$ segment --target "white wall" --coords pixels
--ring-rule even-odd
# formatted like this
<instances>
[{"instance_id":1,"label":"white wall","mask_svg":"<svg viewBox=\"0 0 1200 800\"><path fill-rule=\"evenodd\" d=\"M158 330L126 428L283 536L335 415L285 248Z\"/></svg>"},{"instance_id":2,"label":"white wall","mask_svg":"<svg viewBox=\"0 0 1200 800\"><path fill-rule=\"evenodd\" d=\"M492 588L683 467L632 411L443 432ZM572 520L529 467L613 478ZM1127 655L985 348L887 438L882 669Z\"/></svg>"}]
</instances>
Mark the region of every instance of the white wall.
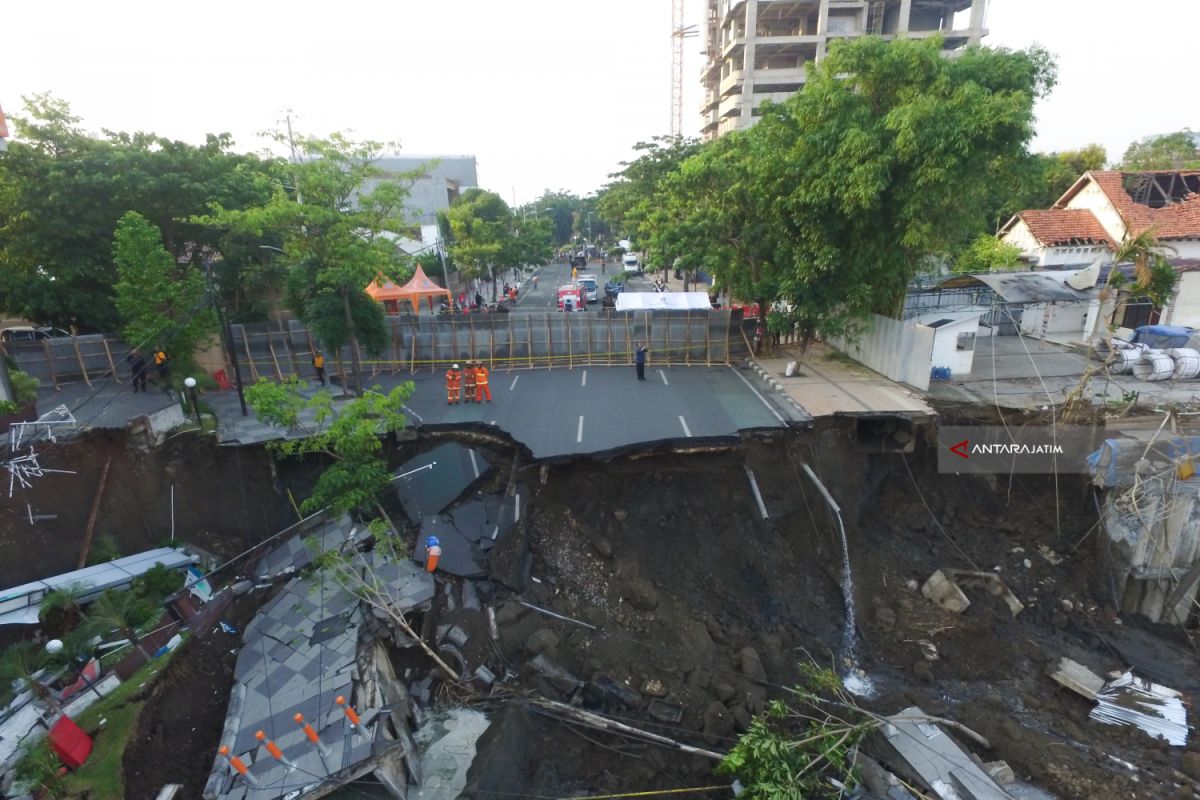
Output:
<instances>
[{"instance_id":1,"label":"white wall","mask_svg":"<svg viewBox=\"0 0 1200 800\"><path fill-rule=\"evenodd\" d=\"M1042 256L1042 246L1032 234L1027 225L1023 220L1018 219L1015 225L1001 236L1001 240L1008 244L1019 248L1025 257L1039 264Z\"/></svg>"},{"instance_id":2,"label":"white wall","mask_svg":"<svg viewBox=\"0 0 1200 800\"><path fill-rule=\"evenodd\" d=\"M933 328L935 334L931 362L931 367L949 367L952 376L961 376L969 374L972 368L974 353L974 337L979 327L979 316ZM958 350L958 338L960 334L970 334L972 338L969 350Z\"/></svg>"},{"instance_id":3,"label":"white wall","mask_svg":"<svg viewBox=\"0 0 1200 800\"><path fill-rule=\"evenodd\" d=\"M1186 325L1194 327L1200 327L1200 272L1186 272L1180 274L1173 297L1164 312L1162 319L1164 324L1179 325Z\"/></svg>"},{"instance_id":4,"label":"white wall","mask_svg":"<svg viewBox=\"0 0 1200 800\"><path fill-rule=\"evenodd\" d=\"M827 342L863 364L890 379L908 384L922 390L927 390L929 385L935 330L926 326L873 315L870 329L853 344L841 339L829 338Z\"/></svg>"},{"instance_id":5,"label":"white wall","mask_svg":"<svg viewBox=\"0 0 1200 800\"><path fill-rule=\"evenodd\" d=\"M1023 334L1044 339L1046 335L1055 335L1057 339L1065 336L1081 342L1085 341L1094 323L1095 313L1092 302L1075 302L1071 303L1057 303L1031 304L1025 307L1021 321L1021 330Z\"/></svg>"},{"instance_id":6,"label":"white wall","mask_svg":"<svg viewBox=\"0 0 1200 800\"><path fill-rule=\"evenodd\" d=\"M1066 208L1075 209L1090 209L1114 241L1119 242L1124 241L1126 229L1124 222L1115 208L1104 193L1094 182L1090 181L1067 203Z\"/></svg>"},{"instance_id":7,"label":"white wall","mask_svg":"<svg viewBox=\"0 0 1200 800\"><path fill-rule=\"evenodd\" d=\"M1110 263L1112 253L1107 246L1092 245L1094 246L1076 246L1046 247L1042 251L1038 266L1048 267L1092 263L1098 260L1102 263Z\"/></svg>"},{"instance_id":8,"label":"white wall","mask_svg":"<svg viewBox=\"0 0 1200 800\"><path fill-rule=\"evenodd\" d=\"M1172 239L1161 242L1172 251L1167 255L1171 258L1186 258L1191 259L1200 258L1200 238L1183 240L1179 239Z\"/></svg>"}]
</instances>

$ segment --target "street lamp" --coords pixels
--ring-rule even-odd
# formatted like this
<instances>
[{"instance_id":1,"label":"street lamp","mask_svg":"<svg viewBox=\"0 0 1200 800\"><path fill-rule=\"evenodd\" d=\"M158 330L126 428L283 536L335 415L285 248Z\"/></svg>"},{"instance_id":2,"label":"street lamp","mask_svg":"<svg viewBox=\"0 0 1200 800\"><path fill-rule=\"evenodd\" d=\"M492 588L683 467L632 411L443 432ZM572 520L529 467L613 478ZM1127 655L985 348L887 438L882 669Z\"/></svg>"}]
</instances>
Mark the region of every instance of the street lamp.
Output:
<instances>
[{"instance_id":1,"label":"street lamp","mask_svg":"<svg viewBox=\"0 0 1200 800\"><path fill-rule=\"evenodd\" d=\"M195 389L197 384L196 378L188 376L183 382L188 392L190 404L198 426L202 428L202 426Z\"/></svg>"}]
</instances>

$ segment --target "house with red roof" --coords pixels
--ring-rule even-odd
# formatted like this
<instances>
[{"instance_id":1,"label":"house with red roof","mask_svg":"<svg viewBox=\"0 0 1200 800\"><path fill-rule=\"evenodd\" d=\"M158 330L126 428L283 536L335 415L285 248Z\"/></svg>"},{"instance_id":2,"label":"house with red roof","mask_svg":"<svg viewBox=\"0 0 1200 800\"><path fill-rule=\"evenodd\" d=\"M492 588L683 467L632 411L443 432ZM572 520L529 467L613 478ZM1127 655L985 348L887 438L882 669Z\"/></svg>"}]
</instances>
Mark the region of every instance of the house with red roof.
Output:
<instances>
[{"instance_id":1,"label":"house with red roof","mask_svg":"<svg viewBox=\"0 0 1200 800\"><path fill-rule=\"evenodd\" d=\"M1001 239L1020 248L1029 262L1039 268L1085 266L1094 262L1109 263L1116 248L1128 238L1151 230L1173 259L1200 259L1200 171L1163 171L1127 172L1098 170L1084 173L1049 210L1025 210L1014 215L998 233Z\"/></svg>"}]
</instances>

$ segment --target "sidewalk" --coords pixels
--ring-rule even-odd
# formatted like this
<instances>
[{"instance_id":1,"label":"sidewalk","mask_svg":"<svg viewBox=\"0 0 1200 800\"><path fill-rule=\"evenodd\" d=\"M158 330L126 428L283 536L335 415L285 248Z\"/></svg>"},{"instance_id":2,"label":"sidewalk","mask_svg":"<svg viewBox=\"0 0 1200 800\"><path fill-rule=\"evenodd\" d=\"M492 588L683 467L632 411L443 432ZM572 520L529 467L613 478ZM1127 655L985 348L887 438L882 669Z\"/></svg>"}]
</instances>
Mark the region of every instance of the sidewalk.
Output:
<instances>
[{"instance_id":1,"label":"sidewalk","mask_svg":"<svg viewBox=\"0 0 1200 800\"><path fill-rule=\"evenodd\" d=\"M800 345L783 345L766 356L755 358L753 362L763 378L814 417L898 415L915 418L930 418L937 416L919 391L890 380L851 360L824 344L814 343L802 355ZM797 362L797 368L792 377L786 375L787 364L793 361Z\"/></svg>"}]
</instances>

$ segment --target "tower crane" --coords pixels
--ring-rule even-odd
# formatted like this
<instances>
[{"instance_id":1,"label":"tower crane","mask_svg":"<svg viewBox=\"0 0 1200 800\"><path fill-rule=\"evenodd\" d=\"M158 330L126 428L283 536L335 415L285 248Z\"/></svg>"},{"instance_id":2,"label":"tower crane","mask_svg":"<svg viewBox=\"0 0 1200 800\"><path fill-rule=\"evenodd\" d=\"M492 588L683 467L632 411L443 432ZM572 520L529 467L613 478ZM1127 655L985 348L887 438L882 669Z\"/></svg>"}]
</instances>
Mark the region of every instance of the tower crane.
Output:
<instances>
[{"instance_id":1,"label":"tower crane","mask_svg":"<svg viewBox=\"0 0 1200 800\"><path fill-rule=\"evenodd\" d=\"M683 136L683 80L684 40L698 36L697 25L684 25L685 16L684 12L685 0L672 0L672 78L670 134L674 137Z\"/></svg>"}]
</instances>

